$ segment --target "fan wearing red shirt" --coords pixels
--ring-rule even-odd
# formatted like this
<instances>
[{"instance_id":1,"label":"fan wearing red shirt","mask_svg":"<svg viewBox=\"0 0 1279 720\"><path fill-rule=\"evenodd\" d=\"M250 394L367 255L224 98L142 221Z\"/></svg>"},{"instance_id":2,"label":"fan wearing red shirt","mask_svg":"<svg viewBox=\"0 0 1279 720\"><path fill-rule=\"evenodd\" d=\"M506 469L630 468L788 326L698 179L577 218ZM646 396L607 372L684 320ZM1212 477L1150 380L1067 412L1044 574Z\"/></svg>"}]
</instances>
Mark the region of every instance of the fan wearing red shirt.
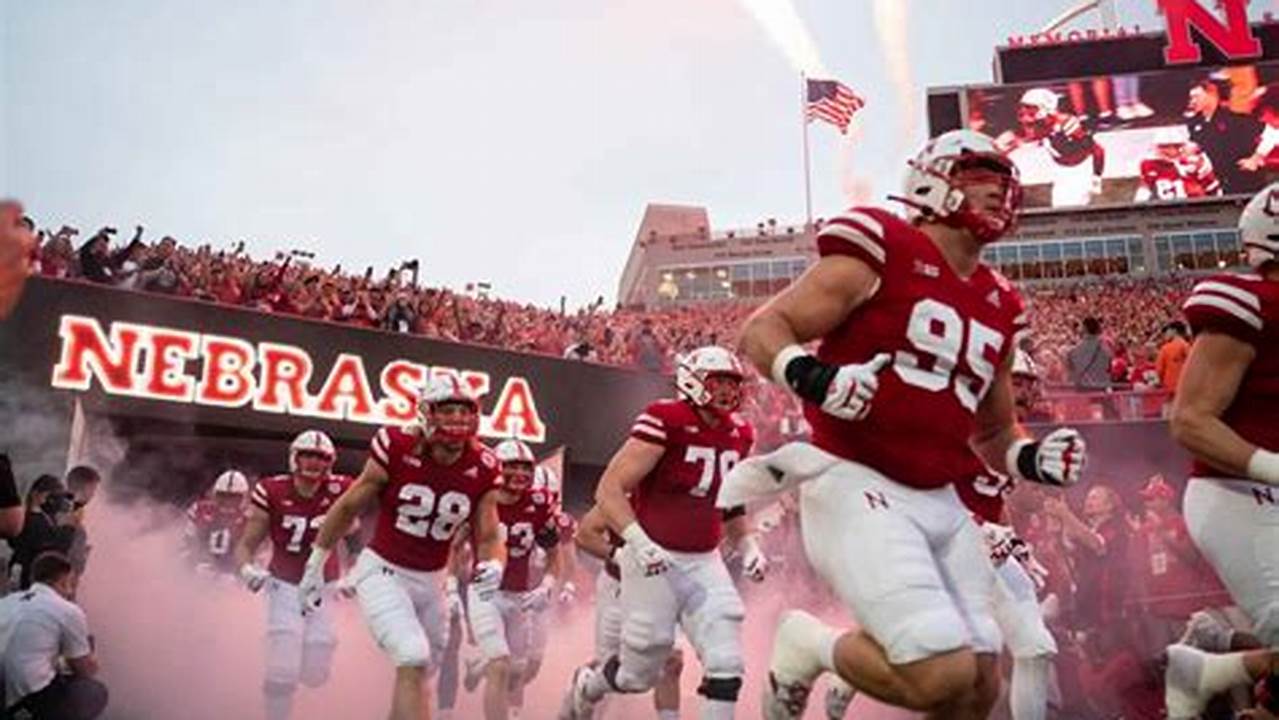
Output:
<instances>
[{"instance_id":1,"label":"fan wearing red shirt","mask_svg":"<svg viewBox=\"0 0 1279 720\"><path fill-rule=\"evenodd\" d=\"M992 611L993 570L980 533L954 491L974 450L993 471L1058 487L1077 483L1085 451L1080 434L1064 427L1036 442L1015 420L1011 371L1013 348L1028 322L1019 293L980 259L983 247L1010 232L1021 199L1017 169L987 135L959 129L930 140L911 162L902 196L907 218L873 207L854 208L826 223L817 236L819 259L799 279L756 311L742 331L742 347L757 368L804 400L813 443L791 443L751 464L727 482L721 502L740 502L799 484L803 538L810 563L851 610L861 629L844 633L799 610L786 613L776 631L764 704L767 718L800 718L813 682L823 672L836 672L854 688L889 704L949 718L985 718L997 698L999 633ZM801 344L820 340L815 355Z\"/></svg>"},{"instance_id":2,"label":"fan wearing red shirt","mask_svg":"<svg viewBox=\"0 0 1279 720\"><path fill-rule=\"evenodd\" d=\"M743 555L745 574L762 580L764 559L755 536L747 531L744 511L725 513L715 506L722 478L754 445L752 425L735 414L741 404L744 370L736 357L724 348L707 345L677 359L676 384L681 399L654 401L637 418L627 441L612 458L597 487L596 499L612 530L626 543L619 557L623 619L620 650L598 670L589 663L577 669L561 710L562 719L583 720L592 717L595 705L609 692L642 693L655 688L673 651L677 629L681 627L700 657L704 675L697 692L703 697L701 717L707 720L732 719L744 671L740 633L745 609L718 549L727 532Z\"/></svg>"},{"instance_id":3,"label":"fan wearing red shirt","mask_svg":"<svg viewBox=\"0 0 1279 720\"><path fill-rule=\"evenodd\" d=\"M299 681L311 689L327 683L337 640L327 605L304 616L299 607L298 587L311 546L329 509L354 481L348 476L332 474L337 452L330 438L321 431L308 430L295 437L289 448L289 473L260 480L252 491L245 529L235 548L234 557L245 586L253 592L267 589L266 664L263 689L267 720L287 720L291 714L294 695ZM268 537L272 548L269 566L264 569L253 560L260 545ZM324 581L333 584L340 576L338 558L332 555L324 569Z\"/></svg>"},{"instance_id":4,"label":"fan wearing red shirt","mask_svg":"<svg viewBox=\"0 0 1279 720\"><path fill-rule=\"evenodd\" d=\"M1279 186L1278 182L1260 191L1245 207L1239 219L1240 237L1251 272L1213 276L1197 284L1182 308L1196 337L1178 383L1170 425L1173 437L1194 456L1194 466L1183 499L1183 513L1190 536L1226 586L1234 602L1254 620L1256 636L1269 648L1279 647L1279 550L1279 442L1279 234ZM1198 717L1211 697L1238 685L1249 685L1275 671L1279 656L1273 650L1213 656L1179 643L1168 648L1167 699L1169 718Z\"/></svg>"},{"instance_id":5,"label":"fan wearing red shirt","mask_svg":"<svg viewBox=\"0 0 1279 720\"><path fill-rule=\"evenodd\" d=\"M447 647L449 610L442 592L453 541L461 528L470 527L476 562L468 592L468 611L475 612L478 604L491 603L502 577L505 557L497 510L498 463L492 452L477 442L480 413L478 401L455 374L431 377L419 398L417 424L403 428L382 427L374 436L368 460L355 484L331 507L309 557L299 593L307 611L321 606L324 586L323 569L337 540L346 534L358 515L378 501L374 535L348 576L371 634L397 668L391 707L390 720L420 720L426 703L424 681Z\"/></svg>"}]
</instances>

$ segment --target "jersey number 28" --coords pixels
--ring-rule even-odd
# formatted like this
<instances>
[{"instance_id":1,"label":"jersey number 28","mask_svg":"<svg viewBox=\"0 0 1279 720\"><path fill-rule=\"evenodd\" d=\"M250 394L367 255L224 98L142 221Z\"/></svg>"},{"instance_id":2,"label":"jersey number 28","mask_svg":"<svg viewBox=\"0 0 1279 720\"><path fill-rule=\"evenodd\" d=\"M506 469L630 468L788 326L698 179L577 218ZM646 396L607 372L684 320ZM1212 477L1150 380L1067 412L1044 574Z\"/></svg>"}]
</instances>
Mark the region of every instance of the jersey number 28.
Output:
<instances>
[{"instance_id":1,"label":"jersey number 28","mask_svg":"<svg viewBox=\"0 0 1279 720\"><path fill-rule=\"evenodd\" d=\"M450 540L460 525L468 519L471 509L471 499L465 494L454 491L445 492L437 498L435 492L427 485L407 484L401 487L398 496L402 503L398 506L396 528L409 535L420 538L428 537L441 542Z\"/></svg>"}]
</instances>

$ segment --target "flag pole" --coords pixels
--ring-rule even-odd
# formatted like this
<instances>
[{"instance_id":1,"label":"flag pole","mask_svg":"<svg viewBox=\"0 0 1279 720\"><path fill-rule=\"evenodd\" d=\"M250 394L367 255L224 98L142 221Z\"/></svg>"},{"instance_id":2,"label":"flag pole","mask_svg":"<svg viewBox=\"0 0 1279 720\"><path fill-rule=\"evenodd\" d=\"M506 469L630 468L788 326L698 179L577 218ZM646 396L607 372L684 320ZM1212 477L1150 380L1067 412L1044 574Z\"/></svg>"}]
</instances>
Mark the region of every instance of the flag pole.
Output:
<instances>
[{"instance_id":1,"label":"flag pole","mask_svg":"<svg viewBox=\"0 0 1279 720\"><path fill-rule=\"evenodd\" d=\"M801 123L803 134L803 156L806 229L811 229L813 224L811 189L810 159L807 108L808 100L806 73L801 73Z\"/></svg>"}]
</instances>

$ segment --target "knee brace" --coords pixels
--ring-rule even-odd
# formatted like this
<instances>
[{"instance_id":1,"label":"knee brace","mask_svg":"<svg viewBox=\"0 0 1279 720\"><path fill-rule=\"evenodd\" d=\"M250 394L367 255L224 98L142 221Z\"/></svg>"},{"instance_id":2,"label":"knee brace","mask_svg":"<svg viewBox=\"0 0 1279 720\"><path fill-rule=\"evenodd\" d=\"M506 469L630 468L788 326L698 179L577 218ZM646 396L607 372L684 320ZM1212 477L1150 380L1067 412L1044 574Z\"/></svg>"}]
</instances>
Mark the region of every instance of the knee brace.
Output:
<instances>
[{"instance_id":1,"label":"knee brace","mask_svg":"<svg viewBox=\"0 0 1279 720\"><path fill-rule=\"evenodd\" d=\"M713 700L733 703L737 701L742 684L742 679L739 675L735 677L704 677L698 688L698 693L709 700Z\"/></svg>"},{"instance_id":2,"label":"knee brace","mask_svg":"<svg viewBox=\"0 0 1279 720\"><path fill-rule=\"evenodd\" d=\"M632 675L628 673L622 673L620 658L615 655L608 659L603 666L602 673L609 685L615 692L625 694L634 694L647 692L652 686L646 687Z\"/></svg>"}]
</instances>

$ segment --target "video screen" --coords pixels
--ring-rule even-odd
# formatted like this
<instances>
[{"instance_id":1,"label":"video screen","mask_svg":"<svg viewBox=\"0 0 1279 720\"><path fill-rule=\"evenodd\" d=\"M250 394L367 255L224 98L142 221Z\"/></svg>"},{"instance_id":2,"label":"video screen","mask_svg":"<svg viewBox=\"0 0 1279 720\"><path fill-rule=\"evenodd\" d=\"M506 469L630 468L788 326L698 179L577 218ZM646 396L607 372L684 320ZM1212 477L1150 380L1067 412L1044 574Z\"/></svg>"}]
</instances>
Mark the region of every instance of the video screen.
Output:
<instances>
[{"instance_id":1,"label":"video screen","mask_svg":"<svg viewBox=\"0 0 1279 720\"><path fill-rule=\"evenodd\" d=\"M1252 194L1279 177L1279 61L1217 68L1191 68L1139 74L1112 75L1058 82L976 87L966 89L967 127L992 135L1018 166L1026 192L1024 206L1030 208L1057 208L1183 201L1216 196Z\"/></svg>"}]
</instances>

